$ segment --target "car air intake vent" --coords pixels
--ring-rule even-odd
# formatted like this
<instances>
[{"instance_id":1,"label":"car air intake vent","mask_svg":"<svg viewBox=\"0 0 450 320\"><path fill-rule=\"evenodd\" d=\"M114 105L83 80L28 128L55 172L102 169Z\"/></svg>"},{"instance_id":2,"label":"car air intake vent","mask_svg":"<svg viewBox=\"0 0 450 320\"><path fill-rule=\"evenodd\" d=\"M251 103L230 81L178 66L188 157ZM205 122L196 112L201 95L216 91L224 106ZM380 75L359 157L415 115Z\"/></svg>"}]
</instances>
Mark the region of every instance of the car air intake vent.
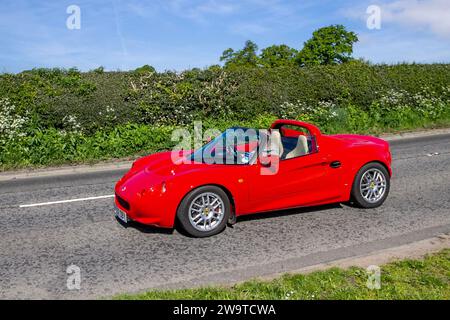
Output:
<instances>
[{"instance_id":1,"label":"car air intake vent","mask_svg":"<svg viewBox=\"0 0 450 320\"><path fill-rule=\"evenodd\" d=\"M115 196L117 200L121 207L122 206L124 209L129 210L130 208L130 207L129 203L122 198L116 194L115 195Z\"/></svg>"}]
</instances>

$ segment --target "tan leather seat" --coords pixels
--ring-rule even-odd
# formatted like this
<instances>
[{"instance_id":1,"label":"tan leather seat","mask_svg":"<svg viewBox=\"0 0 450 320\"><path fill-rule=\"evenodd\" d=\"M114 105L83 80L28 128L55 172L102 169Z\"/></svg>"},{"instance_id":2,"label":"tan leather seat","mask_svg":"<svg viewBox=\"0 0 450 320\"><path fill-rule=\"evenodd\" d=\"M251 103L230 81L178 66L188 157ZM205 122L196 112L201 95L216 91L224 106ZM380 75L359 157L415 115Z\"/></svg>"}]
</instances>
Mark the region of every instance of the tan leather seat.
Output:
<instances>
[{"instance_id":1,"label":"tan leather seat","mask_svg":"<svg viewBox=\"0 0 450 320\"><path fill-rule=\"evenodd\" d=\"M302 156L308 154L309 151L307 139L305 136L301 135L298 138L296 147L292 150L286 155L285 159L288 159L297 157Z\"/></svg>"},{"instance_id":2,"label":"tan leather seat","mask_svg":"<svg viewBox=\"0 0 450 320\"><path fill-rule=\"evenodd\" d=\"M277 155L281 158L281 157L283 154L284 150L281 138L281 135L279 131L277 130L272 130L270 136L270 149L272 154Z\"/></svg>"}]
</instances>

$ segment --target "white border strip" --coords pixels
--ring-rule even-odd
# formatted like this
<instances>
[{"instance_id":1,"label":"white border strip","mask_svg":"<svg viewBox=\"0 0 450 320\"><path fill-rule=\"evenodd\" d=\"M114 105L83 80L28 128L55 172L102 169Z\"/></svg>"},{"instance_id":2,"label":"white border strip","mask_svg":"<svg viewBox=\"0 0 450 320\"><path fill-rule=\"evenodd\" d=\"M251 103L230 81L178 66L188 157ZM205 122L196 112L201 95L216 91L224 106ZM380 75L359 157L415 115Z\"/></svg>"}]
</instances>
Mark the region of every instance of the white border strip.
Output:
<instances>
[{"instance_id":1,"label":"white border strip","mask_svg":"<svg viewBox=\"0 0 450 320\"><path fill-rule=\"evenodd\" d=\"M39 203L31 204L19 205L20 208L34 207L39 206L51 205L56 204L66 203L83 201L87 201L92 200L110 198L112 198L116 195L103 195L105 196L101 196L82 198L72 199L68 200L64 200L48 202Z\"/></svg>"}]
</instances>

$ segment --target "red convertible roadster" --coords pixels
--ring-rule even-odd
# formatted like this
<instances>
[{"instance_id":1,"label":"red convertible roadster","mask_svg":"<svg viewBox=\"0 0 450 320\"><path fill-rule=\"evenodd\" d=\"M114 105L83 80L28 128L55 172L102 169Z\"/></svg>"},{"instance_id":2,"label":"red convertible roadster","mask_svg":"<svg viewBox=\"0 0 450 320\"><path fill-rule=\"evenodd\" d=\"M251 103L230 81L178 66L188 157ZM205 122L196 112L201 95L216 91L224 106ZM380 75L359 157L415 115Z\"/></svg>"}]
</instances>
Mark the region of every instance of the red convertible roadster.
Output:
<instances>
[{"instance_id":1,"label":"red convertible roadster","mask_svg":"<svg viewBox=\"0 0 450 320\"><path fill-rule=\"evenodd\" d=\"M315 125L291 120L276 120L268 131L237 127L230 128L200 148L180 154L179 150L153 154L137 160L129 171L115 185L115 215L125 223L131 220L144 224L167 228L173 228L176 221L190 236L205 237L219 233L230 223L236 222L236 217L248 214L338 202L351 202L363 208L376 208L384 202L389 193L391 172L391 155L388 143L376 137L346 134L324 135Z\"/></svg>"}]
</instances>

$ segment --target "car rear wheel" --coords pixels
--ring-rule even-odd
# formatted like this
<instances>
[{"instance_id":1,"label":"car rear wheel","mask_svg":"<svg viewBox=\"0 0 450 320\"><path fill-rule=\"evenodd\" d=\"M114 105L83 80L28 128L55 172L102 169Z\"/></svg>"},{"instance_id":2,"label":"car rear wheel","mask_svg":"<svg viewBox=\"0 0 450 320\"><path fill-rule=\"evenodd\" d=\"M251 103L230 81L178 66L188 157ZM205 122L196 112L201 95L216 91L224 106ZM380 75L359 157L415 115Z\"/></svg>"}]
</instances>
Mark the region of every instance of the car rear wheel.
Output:
<instances>
[{"instance_id":1,"label":"car rear wheel","mask_svg":"<svg viewBox=\"0 0 450 320\"><path fill-rule=\"evenodd\" d=\"M390 188L390 177L388 172L384 166L379 163L373 162L365 165L359 170L355 178L352 188L352 198L359 207L366 208L375 208L380 206L387 198Z\"/></svg>"},{"instance_id":2,"label":"car rear wheel","mask_svg":"<svg viewBox=\"0 0 450 320\"><path fill-rule=\"evenodd\" d=\"M180 205L176 214L182 228L190 235L196 237L206 237L214 235L223 231L230 216L230 202L226 193L221 188L214 186L205 186L196 189L187 194Z\"/></svg>"}]
</instances>

